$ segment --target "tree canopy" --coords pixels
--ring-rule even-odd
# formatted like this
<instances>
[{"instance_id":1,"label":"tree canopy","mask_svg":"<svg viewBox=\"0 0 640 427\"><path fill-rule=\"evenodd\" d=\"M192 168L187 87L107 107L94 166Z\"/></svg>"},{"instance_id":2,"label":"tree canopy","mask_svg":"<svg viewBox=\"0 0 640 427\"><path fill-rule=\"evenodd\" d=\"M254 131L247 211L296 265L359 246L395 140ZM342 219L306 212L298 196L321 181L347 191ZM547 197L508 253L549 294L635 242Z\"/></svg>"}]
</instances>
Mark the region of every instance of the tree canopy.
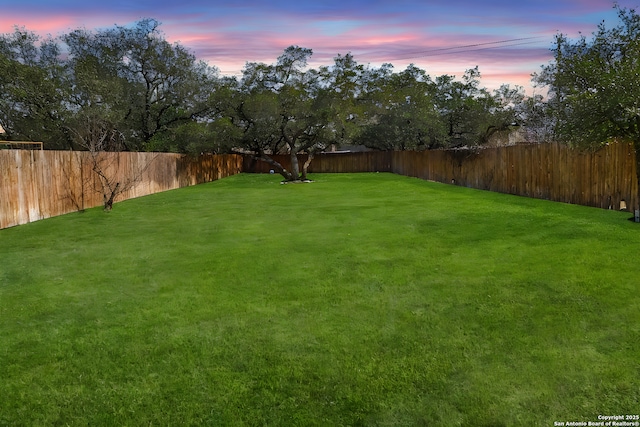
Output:
<instances>
[{"instance_id":1,"label":"tree canopy","mask_svg":"<svg viewBox=\"0 0 640 427\"><path fill-rule=\"evenodd\" d=\"M635 147L638 177L640 184L640 17L635 10L615 6L619 20L615 26L608 29L603 21L589 39L585 35L573 41L563 34L557 35L554 51L554 61L547 66L535 78L536 82L549 86L548 111L554 125L555 137L578 146L599 146L616 139L620 139L633 142Z\"/></svg>"},{"instance_id":2,"label":"tree canopy","mask_svg":"<svg viewBox=\"0 0 640 427\"><path fill-rule=\"evenodd\" d=\"M113 149L144 150L176 131L192 122L206 119L210 112L209 98L218 80L217 70L200 61L182 45L168 43L158 28L159 22L145 18L132 27L116 27L95 32L79 29L62 36L57 40L51 39L41 40L34 34L22 29L0 37L0 91L4 94L0 103L0 123L9 137L45 141L48 148L78 148L76 127L88 120L97 120L122 135L122 145Z\"/></svg>"},{"instance_id":3,"label":"tree canopy","mask_svg":"<svg viewBox=\"0 0 640 427\"><path fill-rule=\"evenodd\" d=\"M416 150L443 147L480 145L486 143L493 132L507 128L518 119L514 104L524 101L523 88L505 88L492 94L480 86L480 73L476 67L468 70L460 80L448 75L433 78L413 64L396 73L390 63L377 67L359 64L350 53L336 55L332 64L313 69L307 66L313 50L295 45L287 47L273 64L247 62L240 78L220 76L217 69L198 59L183 45L167 42L156 19L143 19L131 26L121 26L93 31L78 29L56 38L42 39L23 28L0 37L0 124L6 131L6 138L44 141L47 148L95 149L98 145L106 150L134 150L173 151L188 153L243 151L269 161L289 180L304 176L308 165L297 165L297 153L307 153L311 159L316 152L343 145L359 145L382 150ZM271 159L270 154L291 154L292 171L285 170Z\"/></svg>"},{"instance_id":4,"label":"tree canopy","mask_svg":"<svg viewBox=\"0 0 640 427\"><path fill-rule=\"evenodd\" d=\"M584 36L573 42L563 34L557 35L553 62L544 68L542 73L537 76L537 81L550 87L550 103L553 107L557 135L576 144L605 144L612 138L622 138L640 141L640 16L632 9L624 9L616 6L620 22L613 28L607 28L603 22L593 34L591 40Z\"/></svg>"}]
</instances>

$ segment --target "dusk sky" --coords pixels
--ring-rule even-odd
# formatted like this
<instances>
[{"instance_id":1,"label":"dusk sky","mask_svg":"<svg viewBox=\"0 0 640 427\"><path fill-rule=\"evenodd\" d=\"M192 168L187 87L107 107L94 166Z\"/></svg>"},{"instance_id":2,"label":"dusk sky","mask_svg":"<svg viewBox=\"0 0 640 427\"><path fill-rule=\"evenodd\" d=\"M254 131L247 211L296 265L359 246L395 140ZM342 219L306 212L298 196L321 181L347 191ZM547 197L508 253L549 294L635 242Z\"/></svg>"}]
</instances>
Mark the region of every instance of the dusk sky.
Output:
<instances>
[{"instance_id":1,"label":"dusk sky","mask_svg":"<svg viewBox=\"0 0 640 427\"><path fill-rule=\"evenodd\" d=\"M143 18L153 18L161 22L161 29L169 42L178 42L192 50L197 57L220 69L221 73L239 75L246 61L272 63L288 45L296 45L311 48L314 53L309 66L330 65L337 54L352 53L359 63L377 66L385 62L393 64L395 71L400 71L413 62L433 77L443 74L452 74L459 78L466 69L479 66L483 85L492 89L503 83L523 86L529 95L534 93L529 77L552 59L550 49L555 35L560 31L575 39L581 33L589 36L603 19L612 25L618 21L611 0L542 0L528 1L498 0L488 1L466 0L430 1L402 0L255 1L181 0L0 0L0 33L9 33L17 26L45 35L57 36L78 28L95 29L130 24ZM636 8L640 0L622 0L617 3L624 7Z\"/></svg>"}]
</instances>

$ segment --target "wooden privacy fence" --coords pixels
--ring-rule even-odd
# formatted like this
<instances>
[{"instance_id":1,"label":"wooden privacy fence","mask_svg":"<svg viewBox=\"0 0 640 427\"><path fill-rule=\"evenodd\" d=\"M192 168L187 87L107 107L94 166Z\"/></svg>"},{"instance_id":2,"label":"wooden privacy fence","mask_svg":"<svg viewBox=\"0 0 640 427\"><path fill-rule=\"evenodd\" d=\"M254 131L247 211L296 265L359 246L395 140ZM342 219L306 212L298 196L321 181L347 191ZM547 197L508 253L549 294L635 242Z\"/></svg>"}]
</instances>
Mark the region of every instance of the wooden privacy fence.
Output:
<instances>
[{"instance_id":1,"label":"wooden privacy fence","mask_svg":"<svg viewBox=\"0 0 640 427\"><path fill-rule=\"evenodd\" d=\"M637 181L635 171L635 154L631 144L610 144L594 152L579 151L560 144L537 144L469 150L439 150L412 152L325 153L316 156L308 170L312 173L387 172L480 189L609 209L619 209L623 200L630 209L637 204ZM99 205L103 203L100 179L93 170L91 154L87 152L52 151L0 150L0 229ZM271 166L250 156L232 155L206 155L195 158L177 154L159 153L101 153L100 161L106 173L133 184L117 199L121 200L215 180L241 172L269 173ZM285 155L274 158L286 168L290 168L290 157ZM307 156L299 156L300 165Z\"/></svg>"},{"instance_id":2,"label":"wooden privacy fence","mask_svg":"<svg viewBox=\"0 0 640 427\"><path fill-rule=\"evenodd\" d=\"M384 152L333 153L323 153L315 155L310 165L309 172L314 173L346 173L369 172L392 172L391 162L393 157L393 153L389 151ZM244 160L243 171L255 173L268 173L273 167L265 162L257 160L251 156L246 155ZM291 166L290 155L276 155L271 157L290 171ZM300 169L308 156L305 155L298 156Z\"/></svg>"},{"instance_id":3,"label":"wooden privacy fence","mask_svg":"<svg viewBox=\"0 0 640 427\"><path fill-rule=\"evenodd\" d=\"M122 200L211 181L242 172L242 155L207 155L195 158L177 154L133 152L109 153L99 153L96 161L89 152L57 151L0 150L0 229L62 214L101 205L103 201L102 185L99 177L94 170L95 161L99 162L102 172L127 186L117 200Z\"/></svg>"},{"instance_id":4,"label":"wooden privacy fence","mask_svg":"<svg viewBox=\"0 0 640 427\"><path fill-rule=\"evenodd\" d=\"M637 181L635 173L635 155L632 145L623 143L607 145L596 151L583 151L560 144L547 144L529 144L473 150L444 150L352 153L346 154L322 153L314 158L309 169L309 173L346 172L390 172L445 183L498 192L609 209L619 209L622 200L631 208L637 204ZM269 172L270 165L245 157L244 172ZM289 156L283 155L274 158L286 168L290 167ZM306 160L306 155L299 156L300 165Z\"/></svg>"},{"instance_id":5,"label":"wooden privacy fence","mask_svg":"<svg viewBox=\"0 0 640 427\"><path fill-rule=\"evenodd\" d=\"M392 162L392 172L403 175L479 189L608 209L619 209L623 200L630 209L637 204L637 181L635 169L635 153L631 144L618 143L605 146L597 151L582 151L555 143L551 144L534 144L472 150L438 150L418 152L394 152Z\"/></svg>"}]
</instances>

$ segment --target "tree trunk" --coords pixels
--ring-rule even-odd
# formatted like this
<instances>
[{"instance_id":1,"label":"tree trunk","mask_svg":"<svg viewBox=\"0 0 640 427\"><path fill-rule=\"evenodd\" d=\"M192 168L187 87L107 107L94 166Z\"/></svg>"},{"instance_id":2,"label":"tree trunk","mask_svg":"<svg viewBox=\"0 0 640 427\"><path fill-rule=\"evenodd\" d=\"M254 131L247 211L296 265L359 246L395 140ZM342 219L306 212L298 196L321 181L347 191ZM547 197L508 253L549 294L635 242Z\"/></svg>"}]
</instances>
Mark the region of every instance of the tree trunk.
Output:
<instances>
[{"instance_id":1,"label":"tree trunk","mask_svg":"<svg viewBox=\"0 0 640 427\"><path fill-rule=\"evenodd\" d=\"M278 162L266 155L263 155L259 157L259 158L275 168L281 176L282 175L287 181L293 180L292 173L287 170Z\"/></svg>"},{"instance_id":2,"label":"tree trunk","mask_svg":"<svg viewBox=\"0 0 640 427\"><path fill-rule=\"evenodd\" d=\"M103 194L104 210L105 211L111 211L113 206L114 200L117 194L118 189L120 185L120 183L116 183L115 187L111 192L110 196L107 199L107 194Z\"/></svg>"},{"instance_id":3,"label":"tree trunk","mask_svg":"<svg viewBox=\"0 0 640 427\"><path fill-rule=\"evenodd\" d=\"M637 215L640 210L640 140L636 140L638 141L634 141L634 147L636 166L636 179L638 187L636 197L636 202L634 206L634 218L635 222L640 222L640 217Z\"/></svg>"},{"instance_id":4,"label":"tree trunk","mask_svg":"<svg viewBox=\"0 0 640 427\"><path fill-rule=\"evenodd\" d=\"M252 154L252 159L255 159L263 161L270 165L281 175L288 181L292 180L292 173L287 170L278 162L273 159L264 153L264 151L260 150L258 156ZM255 167L254 170L255 173Z\"/></svg>"},{"instance_id":5,"label":"tree trunk","mask_svg":"<svg viewBox=\"0 0 640 427\"><path fill-rule=\"evenodd\" d=\"M301 179L303 180L307 180L307 175L308 169L314 157L314 155L311 151L308 155L308 157L304 164L303 163L302 175Z\"/></svg>"},{"instance_id":6,"label":"tree trunk","mask_svg":"<svg viewBox=\"0 0 640 427\"><path fill-rule=\"evenodd\" d=\"M300 175L299 168L299 164L297 156L297 154L293 148L294 147L290 145L291 170L291 174L292 176L291 180L298 180Z\"/></svg>"}]
</instances>

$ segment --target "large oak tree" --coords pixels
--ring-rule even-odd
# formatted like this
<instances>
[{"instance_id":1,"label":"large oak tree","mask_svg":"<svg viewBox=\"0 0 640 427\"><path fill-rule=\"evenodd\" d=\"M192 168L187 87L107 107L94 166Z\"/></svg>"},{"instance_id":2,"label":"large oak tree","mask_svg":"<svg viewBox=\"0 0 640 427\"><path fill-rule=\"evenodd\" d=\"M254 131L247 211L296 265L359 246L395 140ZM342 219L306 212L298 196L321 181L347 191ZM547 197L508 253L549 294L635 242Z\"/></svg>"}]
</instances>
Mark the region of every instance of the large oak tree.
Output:
<instances>
[{"instance_id":1,"label":"large oak tree","mask_svg":"<svg viewBox=\"0 0 640 427\"><path fill-rule=\"evenodd\" d=\"M609 28L602 22L589 39L584 36L572 41L562 34L557 35L554 53L554 61L543 69L536 77L537 82L548 85L550 89L549 104L553 113L556 134L563 140L577 146L597 146L606 144L614 139L632 141L635 147L637 179L640 185L640 16L635 10L616 7L619 20L616 26Z\"/></svg>"}]
</instances>

